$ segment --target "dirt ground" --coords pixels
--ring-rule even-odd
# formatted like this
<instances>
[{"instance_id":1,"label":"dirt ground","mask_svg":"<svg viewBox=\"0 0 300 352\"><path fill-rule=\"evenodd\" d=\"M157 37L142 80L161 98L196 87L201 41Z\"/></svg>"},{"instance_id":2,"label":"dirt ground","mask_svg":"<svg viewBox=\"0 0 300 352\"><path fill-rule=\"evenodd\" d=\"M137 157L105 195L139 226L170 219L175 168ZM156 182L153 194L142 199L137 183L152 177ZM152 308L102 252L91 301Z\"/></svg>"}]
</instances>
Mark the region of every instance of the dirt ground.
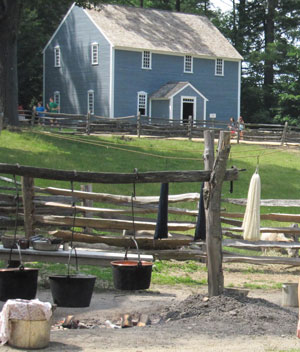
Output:
<instances>
[{"instance_id":1,"label":"dirt ground","mask_svg":"<svg viewBox=\"0 0 300 352\"><path fill-rule=\"evenodd\" d=\"M94 292L90 308L66 308L58 307L55 312L53 322L57 323L69 315L74 315L79 321L93 327L88 329L58 329L57 325L52 328L50 345L44 351L106 351L113 352L122 351L127 352L202 351L209 352L262 351L267 352L300 351L300 342L295 335L297 322L298 308L281 308L282 293L280 289L273 290L250 289L247 297L228 294L207 299L207 287L203 286L189 288L185 286L170 287L151 285L150 290L129 292L113 290L106 290ZM264 267L251 266L246 264L224 264L225 286L242 287L244 283L269 283L298 282L299 269L268 265ZM114 329L107 326L106 321L118 323L120 315L126 313L148 314L152 323L144 327L136 327L120 329ZM52 301L50 290L43 290L38 292L37 296L41 301ZM8 346L0 347L3 352L16 350Z\"/></svg>"}]
</instances>

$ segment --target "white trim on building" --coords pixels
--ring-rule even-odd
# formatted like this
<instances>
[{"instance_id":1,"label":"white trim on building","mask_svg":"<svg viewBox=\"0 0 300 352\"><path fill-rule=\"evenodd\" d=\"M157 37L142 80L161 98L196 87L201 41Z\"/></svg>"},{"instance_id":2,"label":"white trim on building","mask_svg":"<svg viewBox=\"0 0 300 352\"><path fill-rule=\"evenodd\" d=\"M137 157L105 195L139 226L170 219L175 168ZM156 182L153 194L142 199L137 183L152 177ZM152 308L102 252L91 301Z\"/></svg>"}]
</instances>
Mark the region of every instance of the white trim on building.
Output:
<instances>
[{"instance_id":1,"label":"white trim on building","mask_svg":"<svg viewBox=\"0 0 300 352\"><path fill-rule=\"evenodd\" d=\"M98 65L99 63L99 43L97 42L93 42L91 45L91 65Z\"/></svg>"}]
</instances>

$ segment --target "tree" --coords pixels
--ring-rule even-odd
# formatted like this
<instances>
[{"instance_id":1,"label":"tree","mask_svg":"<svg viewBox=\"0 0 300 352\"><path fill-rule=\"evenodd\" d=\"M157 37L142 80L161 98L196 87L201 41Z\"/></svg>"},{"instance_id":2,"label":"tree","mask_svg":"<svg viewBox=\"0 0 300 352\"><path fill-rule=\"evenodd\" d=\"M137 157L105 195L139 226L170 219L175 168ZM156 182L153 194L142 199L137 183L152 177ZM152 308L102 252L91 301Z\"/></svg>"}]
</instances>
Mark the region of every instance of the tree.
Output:
<instances>
[{"instance_id":1,"label":"tree","mask_svg":"<svg viewBox=\"0 0 300 352\"><path fill-rule=\"evenodd\" d=\"M18 124L17 108L18 104L18 96L17 57L17 36L19 20L22 4L20 0L0 0L0 79L0 113L4 113L4 119L5 121L9 120L11 124L15 125Z\"/></svg>"},{"instance_id":2,"label":"tree","mask_svg":"<svg viewBox=\"0 0 300 352\"><path fill-rule=\"evenodd\" d=\"M34 9L34 7L44 10L43 16L40 19L44 21L45 25L50 27L51 21L48 17L48 10L58 7L65 10L70 4L70 0L55 1L45 0L47 1L37 0L0 0L0 79L0 113L4 113L5 122L14 125L18 125L17 107L18 105L18 83L17 60L17 48L18 32L23 6L29 9ZM101 1L90 1L77 0L76 5L84 7L89 7L100 3ZM55 23L56 27L61 19L59 15L54 19L58 22ZM34 10L31 14L34 15ZM34 34L37 35L36 31Z\"/></svg>"}]
</instances>

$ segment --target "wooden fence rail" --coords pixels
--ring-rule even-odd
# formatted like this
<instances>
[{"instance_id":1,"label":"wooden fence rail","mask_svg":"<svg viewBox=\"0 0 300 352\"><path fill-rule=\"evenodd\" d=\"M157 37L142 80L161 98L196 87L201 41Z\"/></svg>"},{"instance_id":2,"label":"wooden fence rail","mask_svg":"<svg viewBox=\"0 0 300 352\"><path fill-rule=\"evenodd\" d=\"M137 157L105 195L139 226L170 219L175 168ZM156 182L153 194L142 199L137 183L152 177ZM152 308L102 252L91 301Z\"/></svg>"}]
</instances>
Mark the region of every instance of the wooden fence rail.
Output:
<instances>
[{"instance_id":1,"label":"wooden fence rail","mask_svg":"<svg viewBox=\"0 0 300 352\"><path fill-rule=\"evenodd\" d=\"M38 115L29 110L19 111L21 125L31 127L37 123L48 129L59 128L60 131L66 133L92 134L100 133L137 135L139 137L142 135L166 137L204 138L204 131L209 129L212 130L223 130L228 128L226 121L204 120L192 120L191 118L185 122L178 120L169 120L162 118L158 118L136 115L114 118L110 118L88 114L84 115L80 115L60 113L45 113ZM241 139L251 141L263 141L276 142L282 145L286 143L300 143L300 127L290 125L290 127L287 122L283 125L277 124L268 124L246 123L242 133L238 133L239 127L237 126L236 131L231 137L236 138L238 143Z\"/></svg>"}]
</instances>

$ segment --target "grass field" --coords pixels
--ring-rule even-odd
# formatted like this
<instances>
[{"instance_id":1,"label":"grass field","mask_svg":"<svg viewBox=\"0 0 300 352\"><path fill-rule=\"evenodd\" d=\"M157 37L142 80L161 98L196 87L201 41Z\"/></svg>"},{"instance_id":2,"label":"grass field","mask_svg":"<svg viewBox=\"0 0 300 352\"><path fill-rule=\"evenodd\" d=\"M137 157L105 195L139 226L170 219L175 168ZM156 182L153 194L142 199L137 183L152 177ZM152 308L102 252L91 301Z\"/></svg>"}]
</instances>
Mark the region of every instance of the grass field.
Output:
<instances>
[{"instance_id":1,"label":"grass field","mask_svg":"<svg viewBox=\"0 0 300 352\"><path fill-rule=\"evenodd\" d=\"M81 137L57 135L42 132L37 129L32 131L10 132L6 130L1 132L0 143L1 163L17 163L24 165L70 170L108 172L132 172L136 167L140 172L149 171L174 170L203 170L203 162L202 157L204 146L202 142L183 140L172 140L118 137L114 136L110 137L81 136ZM234 194L229 194L229 183L224 183L222 195L225 198L246 198L250 179L256 168L259 159L259 169L262 185L262 198L293 199L299 199L300 193L300 148L293 148L243 144L232 144L228 167L235 166L246 171L240 173L239 180L234 183ZM162 266L156 266L154 273L154 280L158 283L173 283L202 284L182 275L180 279L172 274L179 269L174 266L166 264ZM133 185L99 185L93 185L93 191L117 194L132 195ZM175 194L193 192L199 192L201 184L195 183L178 183L170 185L170 194ZM137 184L136 189L136 195L159 195L160 184ZM261 213L267 213L272 212L299 213L299 208L273 208L261 207ZM70 184L63 182L43 180L35 180L35 184L39 186L60 186L70 188ZM241 207L225 203L221 206L229 211L242 211ZM196 204L186 203L179 206L196 208ZM99 277L108 280L105 269ZM184 269L185 273L191 270L192 263L189 267ZM282 224L276 223L276 226L287 226L290 224ZM264 225L272 225L272 222L264 222ZM74 184L75 188L79 189L80 184Z\"/></svg>"}]
</instances>

